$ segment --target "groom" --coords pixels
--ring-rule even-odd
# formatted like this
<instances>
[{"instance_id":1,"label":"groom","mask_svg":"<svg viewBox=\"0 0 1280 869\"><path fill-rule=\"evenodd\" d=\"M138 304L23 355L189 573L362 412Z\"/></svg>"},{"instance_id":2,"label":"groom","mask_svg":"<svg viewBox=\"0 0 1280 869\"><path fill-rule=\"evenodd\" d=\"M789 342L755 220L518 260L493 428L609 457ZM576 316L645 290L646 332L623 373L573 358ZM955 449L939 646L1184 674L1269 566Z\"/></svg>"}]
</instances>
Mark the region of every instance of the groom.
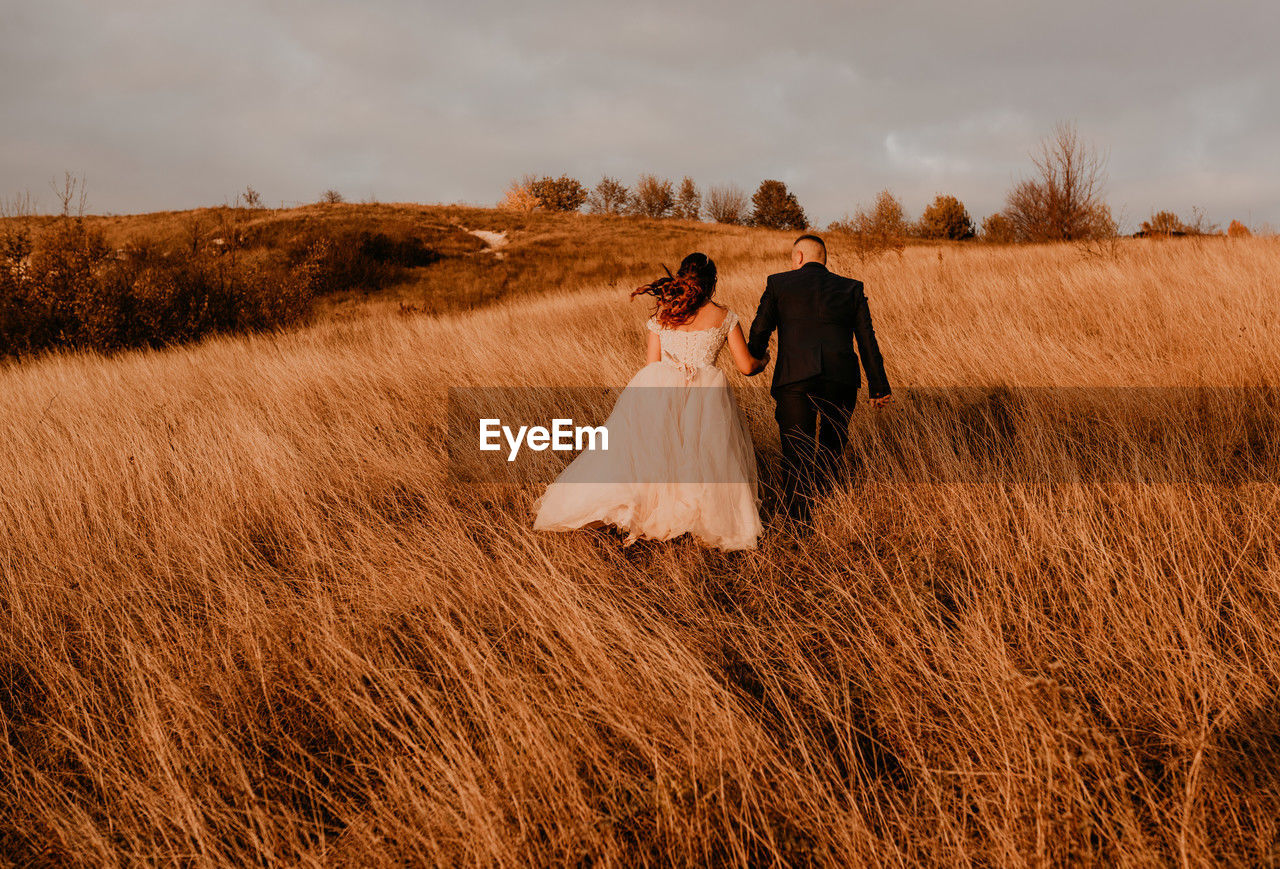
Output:
<instances>
[{"instance_id":1,"label":"groom","mask_svg":"<svg viewBox=\"0 0 1280 869\"><path fill-rule=\"evenodd\" d=\"M748 349L753 357L766 360L770 337L776 328L779 338L771 392L775 400L783 457L783 495L788 513L793 518L807 520L810 498L834 469L848 441L848 427L860 383L859 360L866 371L871 404L879 409L892 400L862 283L830 272L826 267L826 249L821 237L804 234L793 243L791 271L770 275L749 334Z\"/></svg>"}]
</instances>

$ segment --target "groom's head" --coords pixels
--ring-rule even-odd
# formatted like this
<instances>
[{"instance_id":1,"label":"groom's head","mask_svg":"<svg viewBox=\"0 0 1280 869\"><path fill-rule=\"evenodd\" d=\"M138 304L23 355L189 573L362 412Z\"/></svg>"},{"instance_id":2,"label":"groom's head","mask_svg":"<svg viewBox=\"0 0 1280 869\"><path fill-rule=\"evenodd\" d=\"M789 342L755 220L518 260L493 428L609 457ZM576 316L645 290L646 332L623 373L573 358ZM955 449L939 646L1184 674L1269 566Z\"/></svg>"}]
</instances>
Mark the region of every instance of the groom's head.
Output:
<instances>
[{"instance_id":1,"label":"groom's head","mask_svg":"<svg viewBox=\"0 0 1280 869\"><path fill-rule=\"evenodd\" d=\"M793 245L792 258L793 268L799 268L807 263L814 262L822 264L826 263L827 257L825 245L822 239L816 235L806 234L797 238Z\"/></svg>"}]
</instances>

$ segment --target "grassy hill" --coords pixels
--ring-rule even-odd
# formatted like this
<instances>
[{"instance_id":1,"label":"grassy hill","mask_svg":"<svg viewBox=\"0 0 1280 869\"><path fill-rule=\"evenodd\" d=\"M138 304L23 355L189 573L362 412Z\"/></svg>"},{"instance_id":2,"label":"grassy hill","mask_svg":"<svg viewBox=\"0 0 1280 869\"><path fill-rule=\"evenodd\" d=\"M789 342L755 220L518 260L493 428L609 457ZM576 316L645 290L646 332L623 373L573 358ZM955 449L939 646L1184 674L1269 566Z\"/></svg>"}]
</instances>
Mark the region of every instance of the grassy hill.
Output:
<instances>
[{"instance_id":1,"label":"grassy hill","mask_svg":"<svg viewBox=\"0 0 1280 869\"><path fill-rule=\"evenodd\" d=\"M660 272L661 261L673 266L692 248L725 240L773 235L765 231L698 222L552 213L527 214L461 206L341 203L276 210L221 207L135 215L86 217L87 226L102 232L110 249L125 250L148 247L178 255L213 249L237 239L245 250L283 250L322 236L349 243L380 235L396 243L412 242L431 261L399 270L383 285L355 290L393 288L388 297L435 312L471 307L513 293L614 282L638 282ZM505 235L499 250L471 231ZM33 218L35 226L48 226L57 218Z\"/></svg>"},{"instance_id":2,"label":"grassy hill","mask_svg":"<svg viewBox=\"0 0 1280 869\"><path fill-rule=\"evenodd\" d=\"M683 540L625 548L605 532L547 536L529 529L537 488L463 485L450 477L446 451L447 386L623 384L642 362L645 302L627 302L629 287L697 247L721 262L720 299L748 318L768 272L785 267L788 235L701 225L405 206L340 206L235 216L247 244L284 245L317 226L417 239L440 256L373 293L354 292L301 329L214 338L170 349L55 354L0 368L0 819L0 853L28 866L184 862L212 865L596 864L877 865L1269 863L1280 853L1280 490L1261 476L1222 481L1212 445L1275 457L1274 398L1222 387L1275 386L1280 354L1273 282L1279 249L1272 239L1125 243L1096 257L1059 247L922 246L862 266L833 241L833 266L865 280L898 406L855 414L853 452L865 465L819 505L808 535L769 528L756 553L722 554ZM1144 420L1098 410L1099 425L1081 424L1075 459L1055 453L1055 400L1018 398L1023 387L1212 387L1183 411ZM112 244L181 244L183 214L101 219ZM767 480L779 450L767 394L732 375ZM915 398L923 387L986 387L971 405L935 409ZM974 481L964 474L998 447L1014 472ZM508 233L501 260L467 229ZM1152 483L1144 473L1160 460L1182 472Z\"/></svg>"}]
</instances>

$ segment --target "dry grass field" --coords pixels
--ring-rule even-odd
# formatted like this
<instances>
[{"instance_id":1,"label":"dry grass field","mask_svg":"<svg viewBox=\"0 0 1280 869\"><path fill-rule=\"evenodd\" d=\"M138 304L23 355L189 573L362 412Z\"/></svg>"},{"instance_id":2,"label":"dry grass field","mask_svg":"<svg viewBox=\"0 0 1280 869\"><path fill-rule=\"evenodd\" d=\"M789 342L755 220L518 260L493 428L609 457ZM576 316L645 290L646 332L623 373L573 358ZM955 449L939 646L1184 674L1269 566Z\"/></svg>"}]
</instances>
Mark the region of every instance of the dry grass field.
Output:
<instances>
[{"instance_id":1,"label":"dry grass field","mask_svg":"<svg viewBox=\"0 0 1280 869\"><path fill-rule=\"evenodd\" d=\"M1002 410L1004 425L1023 433L1015 474L976 482L948 481L937 467L965 461L911 447L951 436L962 413L924 412L912 402L912 388L982 386L1277 387L1280 245L1274 240L1129 241L1093 256L1071 247L914 247L864 266L842 257L837 239L834 267L865 280L897 405L855 413L854 446L866 470L843 483L817 509L808 535L769 529L755 553L725 554L682 540L620 549L616 537L595 531L560 536L533 533L530 489L450 483L442 448L448 385L622 385L643 361L644 304L610 278L563 272L530 291L470 311L401 312L410 290L353 303L303 329L164 350L53 356L0 368L0 850L14 865L1280 865L1280 486L1257 475L1226 482L1196 477L1204 443L1274 451L1275 405L1263 394L1210 391L1194 414L1164 418L1157 461L1188 472L1156 483L1118 459L1100 475L1072 478L1036 437L1034 407ZM653 261L704 248L723 265L719 297L747 318L769 272L784 267L789 236L691 225L655 235ZM545 246L546 257L645 260L644 233ZM778 457L768 395L734 374L766 469ZM1122 419L1083 445L1106 462L1155 449Z\"/></svg>"}]
</instances>

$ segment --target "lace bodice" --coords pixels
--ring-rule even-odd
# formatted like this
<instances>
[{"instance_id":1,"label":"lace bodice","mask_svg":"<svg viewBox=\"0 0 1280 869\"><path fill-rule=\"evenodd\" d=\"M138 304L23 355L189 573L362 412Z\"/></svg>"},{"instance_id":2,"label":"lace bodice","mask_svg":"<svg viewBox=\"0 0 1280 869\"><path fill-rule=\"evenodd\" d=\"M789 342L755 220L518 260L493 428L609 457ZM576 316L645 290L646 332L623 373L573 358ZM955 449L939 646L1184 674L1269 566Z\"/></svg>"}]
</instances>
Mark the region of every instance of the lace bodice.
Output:
<instances>
[{"instance_id":1,"label":"lace bodice","mask_svg":"<svg viewBox=\"0 0 1280 869\"><path fill-rule=\"evenodd\" d=\"M713 366L720 351L724 345L728 335L738 320L733 311L729 310L720 326L698 330L682 331L661 326L654 317L646 322L647 329L658 334L662 351L662 360L675 365L690 374L700 368Z\"/></svg>"}]
</instances>

